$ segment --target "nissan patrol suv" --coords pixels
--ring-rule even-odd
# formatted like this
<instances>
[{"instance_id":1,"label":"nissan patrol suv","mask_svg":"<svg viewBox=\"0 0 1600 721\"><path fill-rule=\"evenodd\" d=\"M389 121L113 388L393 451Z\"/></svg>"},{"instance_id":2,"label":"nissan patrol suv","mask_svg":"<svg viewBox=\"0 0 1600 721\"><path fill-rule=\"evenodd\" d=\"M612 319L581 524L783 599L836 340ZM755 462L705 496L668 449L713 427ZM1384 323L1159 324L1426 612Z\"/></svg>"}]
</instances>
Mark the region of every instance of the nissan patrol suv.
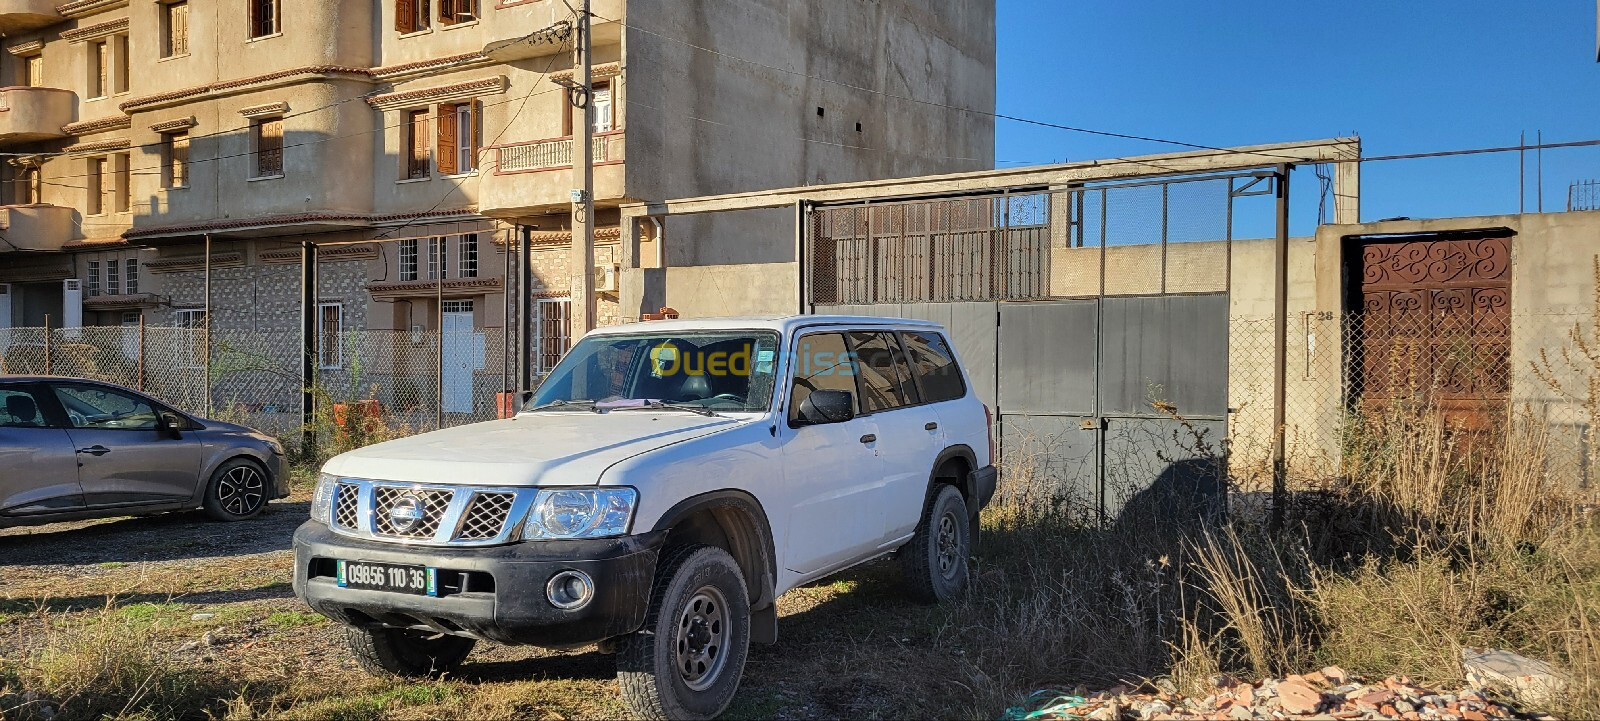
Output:
<instances>
[{"instance_id":1,"label":"nissan patrol suv","mask_svg":"<svg viewBox=\"0 0 1600 721\"><path fill-rule=\"evenodd\" d=\"M634 712L645 718L711 718L726 709L737 688L750 644L777 642L776 598L789 589L889 554L897 555L908 594L923 602L944 602L964 590L980 512L996 490L989 419L939 325L923 321L861 317L802 317L649 322L594 331L579 341L512 418L444 430L363 448L332 458L322 469L308 521L295 532L295 592L312 608L346 626L349 647L368 670L405 675L440 674L458 667L479 640L561 649L593 644L615 655L623 697Z\"/></svg>"}]
</instances>

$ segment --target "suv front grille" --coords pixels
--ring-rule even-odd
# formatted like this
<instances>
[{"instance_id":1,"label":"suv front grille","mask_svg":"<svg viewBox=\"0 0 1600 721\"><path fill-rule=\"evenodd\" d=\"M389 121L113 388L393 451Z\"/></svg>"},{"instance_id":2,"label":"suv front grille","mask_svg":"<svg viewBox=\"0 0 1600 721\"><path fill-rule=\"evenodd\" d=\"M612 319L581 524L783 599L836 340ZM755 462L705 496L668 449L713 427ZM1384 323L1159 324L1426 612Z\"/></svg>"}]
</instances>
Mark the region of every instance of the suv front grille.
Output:
<instances>
[{"instance_id":1,"label":"suv front grille","mask_svg":"<svg viewBox=\"0 0 1600 721\"><path fill-rule=\"evenodd\" d=\"M348 478L340 478L336 486L330 527L335 533L372 540L421 545L448 545L481 546L500 544L516 540L509 537L518 525L517 521L527 514L537 495L537 489L465 486L434 484L409 484Z\"/></svg>"},{"instance_id":2,"label":"suv front grille","mask_svg":"<svg viewBox=\"0 0 1600 721\"><path fill-rule=\"evenodd\" d=\"M454 490L438 489L376 486L373 495L373 517L376 534L414 539L430 539L438 532L454 494ZM391 513L404 503L414 504L421 513L420 520L409 526L397 521Z\"/></svg>"},{"instance_id":3,"label":"suv front grille","mask_svg":"<svg viewBox=\"0 0 1600 721\"><path fill-rule=\"evenodd\" d=\"M466 540L479 540L497 537L502 532L515 498L514 493L484 492L475 493L456 537Z\"/></svg>"}]
</instances>

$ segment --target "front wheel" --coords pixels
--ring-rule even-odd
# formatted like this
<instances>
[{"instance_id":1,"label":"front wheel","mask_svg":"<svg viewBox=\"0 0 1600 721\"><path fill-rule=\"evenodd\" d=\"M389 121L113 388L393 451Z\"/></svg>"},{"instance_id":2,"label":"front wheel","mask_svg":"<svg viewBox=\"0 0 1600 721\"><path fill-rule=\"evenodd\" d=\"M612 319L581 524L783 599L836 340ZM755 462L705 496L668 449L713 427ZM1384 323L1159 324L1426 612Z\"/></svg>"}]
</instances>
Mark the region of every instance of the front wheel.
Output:
<instances>
[{"instance_id":1,"label":"front wheel","mask_svg":"<svg viewBox=\"0 0 1600 721\"><path fill-rule=\"evenodd\" d=\"M692 546L673 550L659 565L644 629L621 640L617 654L618 678L625 702L637 716L647 719L711 719L727 708L737 690L748 652L750 623L747 588L738 564L726 551L714 547Z\"/></svg>"},{"instance_id":2,"label":"front wheel","mask_svg":"<svg viewBox=\"0 0 1600 721\"><path fill-rule=\"evenodd\" d=\"M968 578L968 560L971 550L972 517L960 492L952 485L940 484L927 507L912 539L899 553L908 592L915 600L926 603L942 603L958 596L965 588Z\"/></svg>"},{"instance_id":3,"label":"front wheel","mask_svg":"<svg viewBox=\"0 0 1600 721\"><path fill-rule=\"evenodd\" d=\"M269 480L266 472L258 464L243 458L235 458L222 464L214 471L207 487L203 502L203 508L213 519L221 521L237 521L250 518L258 514L266 506Z\"/></svg>"},{"instance_id":4,"label":"front wheel","mask_svg":"<svg viewBox=\"0 0 1600 721\"><path fill-rule=\"evenodd\" d=\"M403 629L379 627L346 627L347 645L365 670L376 675L385 673L414 678L439 676L454 671L467 657L475 645L475 639Z\"/></svg>"}]
</instances>

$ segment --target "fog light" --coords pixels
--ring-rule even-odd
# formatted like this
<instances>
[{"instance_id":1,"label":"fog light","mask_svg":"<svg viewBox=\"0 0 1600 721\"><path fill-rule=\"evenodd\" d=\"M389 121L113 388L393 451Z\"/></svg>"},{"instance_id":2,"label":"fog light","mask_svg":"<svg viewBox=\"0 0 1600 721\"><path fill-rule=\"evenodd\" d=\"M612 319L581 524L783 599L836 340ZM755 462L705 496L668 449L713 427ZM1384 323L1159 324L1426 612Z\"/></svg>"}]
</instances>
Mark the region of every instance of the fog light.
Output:
<instances>
[{"instance_id":1,"label":"fog light","mask_svg":"<svg viewBox=\"0 0 1600 721\"><path fill-rule=\"evenodd\" d=\"M592 599L594 592L594 586L591 578L583 572L574 570L566 570L553 575L547 583L547 599L557 608L565 610L575 610L586 606Z\"/></svg>"}]
</instances>

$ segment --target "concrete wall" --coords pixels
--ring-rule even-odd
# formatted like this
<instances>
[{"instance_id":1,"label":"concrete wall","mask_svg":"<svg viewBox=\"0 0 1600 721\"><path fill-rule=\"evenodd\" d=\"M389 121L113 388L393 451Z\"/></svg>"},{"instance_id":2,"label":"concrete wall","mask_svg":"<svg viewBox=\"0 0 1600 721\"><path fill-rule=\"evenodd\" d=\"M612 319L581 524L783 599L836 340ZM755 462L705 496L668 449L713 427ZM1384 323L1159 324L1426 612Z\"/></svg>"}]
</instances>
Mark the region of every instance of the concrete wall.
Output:
<instances>
[{"instance_id":1,"label":"concrete wall","mask_svg":"<svg viewBox=\"0 0 1600 721\"><path fill-rule=\"evenodd\" d=\"M633 269L624 271L621 284L621 307L625 309L644 308L650 313L661 307L677 309L683 318L696 318L753 315L789 315L798 312L798 263L761 263Z\"/></svg>"}]
</instances>

